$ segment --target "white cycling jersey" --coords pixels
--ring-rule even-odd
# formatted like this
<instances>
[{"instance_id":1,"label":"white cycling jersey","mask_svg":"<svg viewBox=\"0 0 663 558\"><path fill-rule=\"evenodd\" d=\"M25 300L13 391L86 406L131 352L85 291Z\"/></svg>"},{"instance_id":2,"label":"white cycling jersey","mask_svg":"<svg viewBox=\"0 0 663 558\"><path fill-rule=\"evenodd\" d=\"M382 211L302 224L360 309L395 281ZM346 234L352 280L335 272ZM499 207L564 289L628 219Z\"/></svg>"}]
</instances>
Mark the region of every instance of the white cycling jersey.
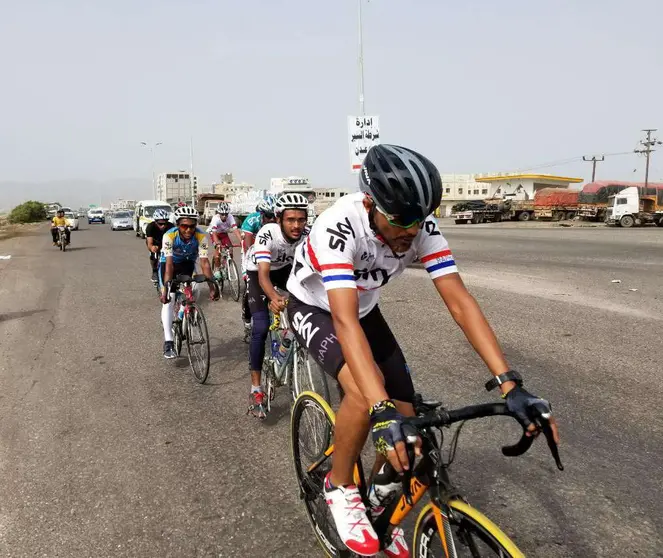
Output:
<instances>
[{"instance_id":1,"label":"white cycling jersey","mask_svg":"<svg viewBox=\"0 0 663 558\"><path fill-rule=\"evenodd\" d=\"M282 233L280 225L272 222L261 227L256 236L255 241L248 250L245 259L245 266L247 271L257 271L259 263L263 262L270 263L272 271L280 269L292 264L295 250L298 243L291 243L286 240Z\"/></svg>"},{"instance_id":2,"label":"white cycling jersey","mask_svg":"<svg viewBox=\"0 0 663 558\"><path fill-rule=\"evenodd\" d=\"M231 214L228 215L226 221L222 221L220 215L216 214L212 219L209 226L207 230L208 233L227 233L238 227L234 218Z\"/></svg>"},{"instance_id":3,"label":"white cycling jersey","mask_svg":"<svg viewBox=\"0 0 663 558\"><path fill-rule=\"evenodd\" d=\"M363 204L364 193L358 193L345 196L321 214L314 223L307 239L296 249L292 272L287 284L287 290L302 302L330 311L327 290L339 288L350 288L359 290L359 315L362 319L377 305L379 297L379 288L402 273L406 267L417 259L422 263L432 279L458 271L452 254L446 240L439 230L436 220L432 216L426 219L408 251L404 253L394 253L371 229L367 212Z\"/></svg>"}]
</instances>

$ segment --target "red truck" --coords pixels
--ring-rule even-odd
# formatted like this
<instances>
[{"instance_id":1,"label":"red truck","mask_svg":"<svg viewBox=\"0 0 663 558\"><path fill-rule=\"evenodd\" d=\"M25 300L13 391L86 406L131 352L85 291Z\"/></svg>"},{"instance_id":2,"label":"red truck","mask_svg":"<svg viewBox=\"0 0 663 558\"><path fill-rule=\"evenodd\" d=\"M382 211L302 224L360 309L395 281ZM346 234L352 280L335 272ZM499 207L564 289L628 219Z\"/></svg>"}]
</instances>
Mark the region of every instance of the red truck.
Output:
<instances>
[{"instance_id":1,"label":"red truck","mask_svg":"<svg viewBox=\"0 0 663 558\"><path fill-rule=\"evenodd\" d=\"M554 221L558 221L566 219L570 220L576 217L578 210L578 202L580 191L563 188L545 188L540 190L536 191L534 198L534 210L536 219L551 219Z\"/></svg>"}]
</instances>

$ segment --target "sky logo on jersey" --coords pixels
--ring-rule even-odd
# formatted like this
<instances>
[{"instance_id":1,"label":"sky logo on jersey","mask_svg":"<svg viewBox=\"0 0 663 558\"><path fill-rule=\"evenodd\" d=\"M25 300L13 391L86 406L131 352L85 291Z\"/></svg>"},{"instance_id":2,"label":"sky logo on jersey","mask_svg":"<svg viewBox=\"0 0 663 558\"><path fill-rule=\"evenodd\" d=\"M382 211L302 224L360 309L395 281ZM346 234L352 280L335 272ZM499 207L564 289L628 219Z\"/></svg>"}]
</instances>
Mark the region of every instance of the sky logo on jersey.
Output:
<instances>
[{"instance_id":1,"label":"sky logo on jersey","mask_svg":"<svg viewBox=\"0 0 663 558\"><path fill-rule=\"evenodd\" d=\"M429 273L433 273L439 270L455 267L455 263L451 250L447 249L442 251L427 255L421 258L421 262Z\"/></svg>"}]
</instances>

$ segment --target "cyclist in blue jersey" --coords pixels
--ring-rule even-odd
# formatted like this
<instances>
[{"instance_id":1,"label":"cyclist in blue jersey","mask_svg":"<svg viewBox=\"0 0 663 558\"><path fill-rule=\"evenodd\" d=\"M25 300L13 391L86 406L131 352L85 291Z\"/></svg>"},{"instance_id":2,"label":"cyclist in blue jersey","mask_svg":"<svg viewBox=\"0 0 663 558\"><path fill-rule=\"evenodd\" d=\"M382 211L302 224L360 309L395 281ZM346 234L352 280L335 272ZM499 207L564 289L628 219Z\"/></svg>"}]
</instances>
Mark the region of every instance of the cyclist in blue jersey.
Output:
<instances>
[{"instance_id":1,"label":"cyclist in blue jersey","mask_svg":"<svg viewBox=\"0 0 663 558\"><path fill-rule=\"evenodd\" d=\"M164 355L166 359L176 358L177 354L174 349L172 326L175 300L175 296L169 296L169 287L174 277L181 275L194 276L196 260L200 262L201 269L208 281L210 288L210 298L217 301L219 297L218 286L214 280L208 255L208 239L205 232L197 227L198 219L198 212L193 208L185 206L175 210L176 227L169 230L163 235L161 257L159 267L159 279L161 290L160 299L163 305L161 315L164 332Z\"/></svg>"},{"instance_id":2,"label":"cyclist in blue jersey","mask_svg":"<svg viewBox=\"0 0 663 558\"><path fill-rule=\"evenodd\" d=\"M276 221L274 210L274 202L273 197L269 196L259 202L254 213L249 214L246 219L242 222L241 228L242 244L242 253L245 255L253 244L256 236L262 226ZM248 302L248 289L245 289L242 304L242 317L245 332L244 341L248 343L251 332L251 314ZM242 259L242 270L245 283L247 279L244 257Z\"/></svg>"}]
</instances>

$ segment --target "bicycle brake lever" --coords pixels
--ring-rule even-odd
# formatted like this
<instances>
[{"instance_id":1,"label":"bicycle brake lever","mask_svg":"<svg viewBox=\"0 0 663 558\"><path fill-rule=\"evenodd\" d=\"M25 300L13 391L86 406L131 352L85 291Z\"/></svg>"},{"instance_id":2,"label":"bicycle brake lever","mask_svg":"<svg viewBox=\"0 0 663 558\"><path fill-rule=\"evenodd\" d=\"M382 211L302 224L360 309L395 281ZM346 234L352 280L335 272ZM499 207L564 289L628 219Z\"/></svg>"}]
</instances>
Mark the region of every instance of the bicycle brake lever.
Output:
<instances>
[{"instance_id":1,"label":"bicycle brake lever","mask_svg":"<svg viewBox=\"0 0 663 558\"><path fill-rule=\"evenodd\" d=\"M411 488L411 482L413 467L414 467L415 457L414 449L412 445L406 443L406 447L409 464L409 469L403 471L402 480L402 485L403 495L407 504L411 507L413 504Z\"/></svg>"},{"instance_id":2,"label":"bicycle brake lever","mask_svg":"<svg viewBox=\"0 0 663 558\"><path fill-rule=\"evenodd\" d=\"M559 454L558 446L554 439L553 433L548 421L545 421L542 427L543 432L546 438L547 443L550 451L557 466L558 470L563 471L564 467L561 461Z\"/></svg>"}]
</instances>

